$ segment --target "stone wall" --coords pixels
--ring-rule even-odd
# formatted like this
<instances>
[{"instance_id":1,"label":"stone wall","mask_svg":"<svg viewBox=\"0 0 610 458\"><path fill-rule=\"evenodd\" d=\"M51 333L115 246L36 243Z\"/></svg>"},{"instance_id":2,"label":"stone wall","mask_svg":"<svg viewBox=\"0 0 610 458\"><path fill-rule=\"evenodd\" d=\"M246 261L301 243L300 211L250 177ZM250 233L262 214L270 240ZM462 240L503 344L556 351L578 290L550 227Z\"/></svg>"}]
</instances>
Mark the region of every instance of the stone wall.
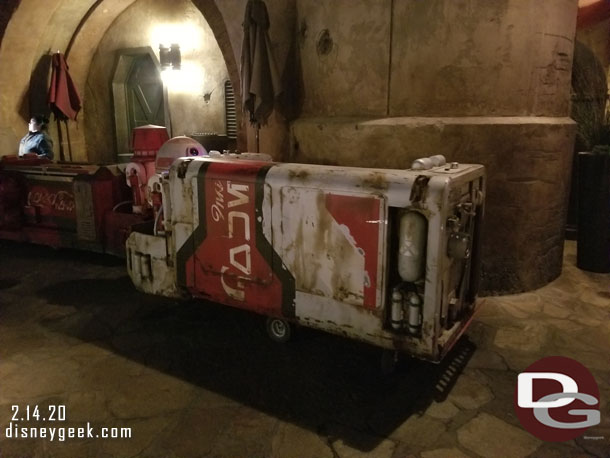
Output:
<instances>
[{"instance_id":1,"label":"stone wall","mask_svg":"<svg viewBox=\"0 0 610 458\"><path fill-rule=\"evenodd\" d=\"M170 72L167 81L169 113L173 135L186 135L198 132L225 133L224 83L229 77L223 57L211 29L198 9L188 0L138 0L118 17L101 40L91 64L86 86L85 99L89 101L84 107L85 115L85 134L89 159L111 161L115 160L112 154L115 150L114 133L114 118L110 83L113 77L117 52L126 48L150 47L158 58L158 48L161 41L169 42L178 41L181 47L182 63L181 70Z\"/></svg>"},{"instance_id":2,"label":"stone wall","mask_svg":"<svg viewBox=\"0 0 610 458\"><path fill-rule=\"evenodd\" d=\"M482 285L487 293L534 289L554 279L561 270L567 191L570 183L571 155L575 124L568 118L528 117L480 117L462 118L403 117L373 119L337 118L330 122L327 118L311 118L298 120L291 126L296 149L293 153L297 161L352 166L407 169L415 158L443 153L448 159L462 162L486 164L488 176L484 234L484 254L482 264Z\"/></svg>"},{"instance_id":3,"label":"stone wall","mask_svg":"<svg viewBox=\"0 0 610 458\"><path fill-rule=\"evenodd\" d=\"M298 10L302 65L305 97L302 116L386 116L388 97L388 70L390 62L390 0L364 0L356 2L348 0L336 0L332 2L317 2L313 0L299 0L297 4Z\"/></svg>"},{"instance_id":4,"label":"stone wall","mask_svg":"<svg viewBox=\"0 0 610 458\"><path fill-rule=\"evenodd\" d=\"M0 155L17 154L19 140L27 131L27 122L30 115L30 104L29 91L31 80L30 76L34 71L37 64L41 57L40 46L40 36L45 34L51 20L57 18L56 12L61 9L62 4L61 0L50 0L46 2L44 10L37 11L35 6L40 4L34 0L23 0L2 6L4 14L8 14L13 10L9 21L4 32L0 49L0 86ZM70 34L58 28L52 42L47 43L47 54Z\"/></svg>"},{"instance_id":5,"label":"stone wall","mask_svg":"<svg viewBox=\"0 0 610 458\"><path fill-rule=\"evenodd\" d=\"M296 0L265 0L269 15L270 24L269 37L279 73L284 74L291 69L286 68L289 52L292 42L296 37ZM266 126L260 128L260 151L269 154L276 160L284 160L289 149L288 122L286 118L276 110L271 115ZM242 26L247 0L217 0L216 4L224 20L227 32L227 38L234 53L235 62L239 65L241 57L242 39L243 35ZM241 150L255 151L255 131L244 115L241 124L242 131L244 138L241 144ZM199 5L202 0L194 0L195 4ZM237 106L240 112L241 107ZM239 88L235 88L237 92Z\"/></svg>"},{"instance_id":6,"label":"stone wall","mask_svg":"<svg viewBox=\"0 0 610 458\"><path fill-rule=\"evenodd\" d=\"M290 159L296 161L374 167L408 167L415 157L443 153L451 160L482 163L488 168L488 185L483 264L483 289L487 292L512 292L536 288L557 277L561 270L563 237L575 125L569 118L570 82L577 4L577 0L552 0L541 2L522 0L441 0L417 1L366 0L356 3L340 0L320 6L315 0L297 0L305 98L303 116L292 125Z\"/></svg>"},{"instance_id":7,"label":"stone wall","mask_svg":"<svg viewBox=\"0 0 610 458\"><path fill-rule=\"evenodd\" d=\"M39 0L23 0L2 6L2 13L9 14L11 5L17 5L4 32L0 49L0 87L0 155L16 154L18 142L27 129L27 120L32 113L46 110L46 90L50 73L50 54L58 50L66 54L69 43L73 40L73 47L68 59L71 74L82 94L91 58L101 37L112 21L135 0L105 0L83 21L90 8L97 4L94 0L47 0L42 8ZM77 123L70 122L70 135L73 152L72 160L88 161L82 124L83 117L80 113ZM59 145L56 124L52 122L49 129L57 152ZM64 147L67 138L64 131ZM82 20L80 32L76 33Z\"/></svg>"},{"instance_id":8,"label":"stone wall","mask_svg":"<svg viewBox=\"0 0 610 458\"><path fill-rule=\"evenodd\" d=\"M49 76L48 63L52 52L59 50L66 54L71 73L83 99L84 108L79 115L78 122L69 122L73 161L100 161L113 160L115 154L114 145L108 148L104 140L100 143L100 135L108 138L114 136L114 128L107 115L107 93L87 98L87 85L93 58L102 39L124 11L133 4L135 0L106 0L99 2L92 0L48 0L41 9L39 0L11 0L6 6L3 2L2 13L7 16L8 24L3 32L0 50L0 80L3 90L0 95L0 155L16 153L18 140L24 134L30 114L46 108L46 90ZM196 9L191 2L187 2L191 10L204 12L216 19L220 16L214 0L195 0ZM216 20L213 34L209 34L209 44L216 44L215 35L221 36L225 25ZM166 4L170 17L180 11L175 1L167 0L159 4ZM58 136L55 123L51 123L50 132L58 150ZM213 62L212 73L222 68L226 76L226 67L222 59L220 64ZM213 90L210 102L218 97L222 98L222 91ZM232 59L232 81L236 81L237 67ZM180 104L177 117L189 116ZM225 46L224 55L233 56L233 50L227 51ZM65 148L67 135L63 126ZM98 116L102 119L100 125L95 121ZM88 120L88 115L94 116L92 120ZM73 46L67 51L69 42ZM145 25L141 23L137 25L141 28ZM145 14L142 21L150 15ZM86 138L92 133L92 138Z\"/></svg>"},{"instance_id":9,"label":"stone wall","mask_svg":"<svg viewBox=\"0 0 610 458\"><path fill-rule=\"evenodd\" d=\"M261 150L277 159L374 167L406 167L417 156L444 152L451 160L481 162L487 166L489 175L484 262L484 289L496 292L532 289L556 277L561 269L562 232L574 130L569 114L570 80L577 0L332 0L266 0L271 20L270 36L280 73L284 74L287 91L303 104L274 114L260 133ZM149 42L146 28L162 18L196 17L214 54L213 78L238 80L244 10L247 0L105 0L98 4L92 0L47 0L41 9L39 0L21 0L6 27L0 48L0 154L14 153L31 108L41 96L32 97L30 79L42 94L44 75L34 72L42 56L75 42L67 62L84 97L84 112L70 128L77 160L111 160L115 156L109 85L115 48L149 46L157 53L158 43ZM219 119L211 114L219 88L214 89L208 106L198 98L213 88L204 86L192 97L173 96L177 134L194 130L219 130L220 126L200 124L203 119ZM241 130L247 150L254 150L254 131L243 121ZM297 55L302 74L290 74L290 63ZM89 17L85 13L93 4L98 5Z\"/></svg>"},{"instance_id":10,"label":"stone wall","mask_svg":"<svg viewBox=\"0 0 610 458\"><path fill-rule=\"evenodd\" d=\"M608 31L610 27L610 18L606 18L598 22L579 24L576 35L576 39L593 50L602 63L606 66L610 63L610 59Z\"/></svg>"},{"instance_id":11,"label":"stone wall","mask_svg":"<svg viewBox=\"0 0 610 458\"><path fill-rule=\"evenodd\" d=\"M607 74L610 66L610 40L608 32L610 29L610 19L606 19L596 24L583 28L578 28L576 36L576 40L584 45L592 51L603 67Z\"/></svg>"}]
</instances>

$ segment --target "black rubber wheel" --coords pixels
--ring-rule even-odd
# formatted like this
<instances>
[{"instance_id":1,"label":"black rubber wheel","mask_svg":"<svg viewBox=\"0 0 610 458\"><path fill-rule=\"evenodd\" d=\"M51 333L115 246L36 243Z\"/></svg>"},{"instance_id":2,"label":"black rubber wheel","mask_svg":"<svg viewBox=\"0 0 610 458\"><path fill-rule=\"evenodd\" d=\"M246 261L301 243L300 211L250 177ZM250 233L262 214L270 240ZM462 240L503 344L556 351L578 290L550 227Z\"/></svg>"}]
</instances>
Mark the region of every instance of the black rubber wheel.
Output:
<instances>
[{"instance_id":1,"label":"black rubber wheel","mask_svg":"<svg viewBox=\"0 0 610 458\"><path fill-rule=\"evenodd\" d=\"M290 340L292 333L292 329L291 324L287 321L282 319L270 317L267 319L266 326L267 332L270 338L274 341L280 343L284 343Z\"/></svg>"}]
</instances>

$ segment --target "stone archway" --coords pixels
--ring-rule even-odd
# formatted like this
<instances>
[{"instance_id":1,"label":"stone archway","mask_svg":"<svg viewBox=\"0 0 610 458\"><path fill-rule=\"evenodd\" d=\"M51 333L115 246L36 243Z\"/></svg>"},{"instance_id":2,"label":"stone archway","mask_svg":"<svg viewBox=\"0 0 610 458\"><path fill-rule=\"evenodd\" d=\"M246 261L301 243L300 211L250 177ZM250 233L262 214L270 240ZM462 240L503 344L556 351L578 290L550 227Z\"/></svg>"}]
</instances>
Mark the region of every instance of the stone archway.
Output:
<instances>
[{"instance_id":1,"label":"stone archway","mask_svg":"<svg viewBox=\"0 0 610 458\"><path fill-rule=\"evenodd\" d=\"M4 0L2 9L0 9L0 45L3 39L6 28L14 12L18 6L21 0Z\"/></svg>"},{"instance_id":2,"label":"stone archway","mask_svg":"<svg viewBox=\"0 0 610 458\"><path fill-rule=\"evenodd\" d=\"M24 110L28 105L30 80L23 75L32 75L35 66L42 55L58 50L64 51L71 42L71 47L68 61L72 76L83 97L83 105L90 103L84 95L89 69L98 44L114 20L136 0L49 0L41 11L39 0L5 0L0 15L0 61L16 62L14 66L0 65L0 83L5 89L0 97L0 154L10 154L12 147L22 135ZM236 89L240 87L236 52L222 14L214 0L192 0L193 5L200 11L212 30L224 58L231 82ZM80 114L78 124L70 123L70 135L75 151L75 160L90 160L85 147L85 133L83 128L84 114ZM245 136L241 129L241 114L238 110L239 142L243 145ZM27 33L33 28L41 32L34 34ZM44 78L39 71L37 78Z\"/></svg>"}]
</instances>

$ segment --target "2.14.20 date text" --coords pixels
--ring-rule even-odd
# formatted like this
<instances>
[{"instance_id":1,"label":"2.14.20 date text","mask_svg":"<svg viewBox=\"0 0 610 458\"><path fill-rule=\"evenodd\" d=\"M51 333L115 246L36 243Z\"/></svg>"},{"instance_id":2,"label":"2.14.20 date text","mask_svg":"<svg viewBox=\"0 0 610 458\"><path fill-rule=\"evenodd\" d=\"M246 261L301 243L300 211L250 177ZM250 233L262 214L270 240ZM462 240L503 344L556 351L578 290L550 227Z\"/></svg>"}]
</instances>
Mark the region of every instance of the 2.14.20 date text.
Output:
<instances>
[{"instance_id":1,"label":"2.14.20 date text","mask_svg":"<svg viewBox=\"0 0 610 458\"><path fill-rule=\"evenodd\" d=\"M51 405L39 407L38 405L33 406L27 405L26 406L12 405L11 410L13 413L12 420L13 422L24 421L65 421L66 417L66 409L65 405Z\"/></svg>"}]
</instances>

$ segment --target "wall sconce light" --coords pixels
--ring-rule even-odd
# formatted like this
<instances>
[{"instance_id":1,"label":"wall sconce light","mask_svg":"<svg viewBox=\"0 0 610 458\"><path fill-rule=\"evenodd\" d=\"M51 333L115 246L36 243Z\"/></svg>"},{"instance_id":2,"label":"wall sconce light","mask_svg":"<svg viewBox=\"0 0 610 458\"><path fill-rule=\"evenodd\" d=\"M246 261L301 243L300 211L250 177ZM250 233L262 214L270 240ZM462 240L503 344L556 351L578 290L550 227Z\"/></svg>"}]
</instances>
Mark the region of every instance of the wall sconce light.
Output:
<instances>
[{"instance_id":1,"label":"wall sconce light","mask_svg":"<svg viewBox=\"0 0 610 458\"><path fill-rule=\"evenodd\" d=\"M162 70L170 70L168 69L180 70L181 66L181 57L180 48L178 44L175 43L170 45L169 47L160 43L159 47L159 58Z\"/></svg>"}]
</instances>

